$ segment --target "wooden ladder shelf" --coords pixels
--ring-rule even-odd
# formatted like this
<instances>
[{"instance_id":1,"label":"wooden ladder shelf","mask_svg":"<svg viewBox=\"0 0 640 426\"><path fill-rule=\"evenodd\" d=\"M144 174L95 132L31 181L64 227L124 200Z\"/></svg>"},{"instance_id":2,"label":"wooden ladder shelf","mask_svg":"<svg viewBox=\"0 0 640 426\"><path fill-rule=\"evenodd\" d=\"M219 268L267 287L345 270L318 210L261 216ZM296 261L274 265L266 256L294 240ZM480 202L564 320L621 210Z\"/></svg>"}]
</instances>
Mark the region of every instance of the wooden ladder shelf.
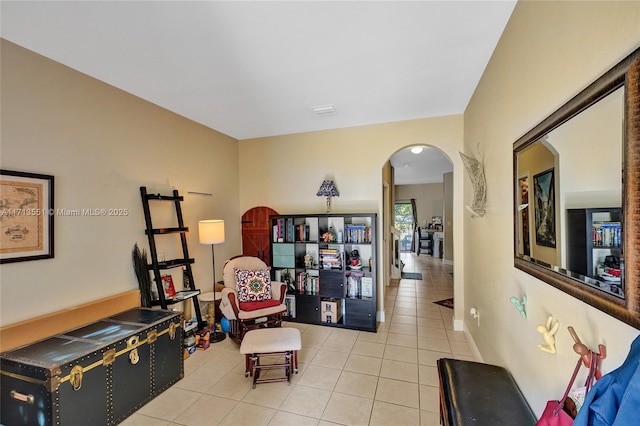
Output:
<instances>
[{"instance_id":1,"label":"wooden ladder shelf","mask_svg":"<svg viewBox=\"0 0 640 426\"><path fill-rule=\"evenodd\" d=\"M145 232L148 238L151 261L147 268L153 272L158 295L158 299L152 301L152 305L167 309L171 305L182 302L192 301L195 315L199 330L204 328L208 325L202 318L198 297L200 290L196 289L191 266L196 261L189 257L186 234L190 230L184 224L181 206L183 199L177 190L173 190L173 195L149 194L143 185L140 190L145 219L146 228ZM177 221L177 227L159 228L154 228L152 223L150 201L173 202L175 209ZM179 267L183 268L183 272L188 280L188 287L183 291L177 292L176 298L167 298L165 295L161 271ZM156 235L179 234L183 256L179 258L159 261L156 243Z\"/></svg>"}]
</instances>

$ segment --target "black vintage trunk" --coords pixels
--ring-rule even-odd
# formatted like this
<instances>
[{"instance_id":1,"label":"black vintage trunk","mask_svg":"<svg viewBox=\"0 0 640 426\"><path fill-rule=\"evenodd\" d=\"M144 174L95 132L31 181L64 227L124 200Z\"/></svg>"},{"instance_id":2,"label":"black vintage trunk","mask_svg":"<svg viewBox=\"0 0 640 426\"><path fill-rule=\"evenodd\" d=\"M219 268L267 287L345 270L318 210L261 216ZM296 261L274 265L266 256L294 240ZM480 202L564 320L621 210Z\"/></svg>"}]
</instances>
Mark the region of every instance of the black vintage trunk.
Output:
<instances>
[{"instance_id":1,"label":"black vintage trunk","mask_svg":"<svg viewBox=\"0 0 640 426\"><path fill-rule=\"evenodd\" d=\"M0 421L4 426L25 425L109 425L118 423L178 380L183 377L182 331L180 314L172 311L137 308L14 350L0 354L1 380Z\"/></svg>"}]
</instances>

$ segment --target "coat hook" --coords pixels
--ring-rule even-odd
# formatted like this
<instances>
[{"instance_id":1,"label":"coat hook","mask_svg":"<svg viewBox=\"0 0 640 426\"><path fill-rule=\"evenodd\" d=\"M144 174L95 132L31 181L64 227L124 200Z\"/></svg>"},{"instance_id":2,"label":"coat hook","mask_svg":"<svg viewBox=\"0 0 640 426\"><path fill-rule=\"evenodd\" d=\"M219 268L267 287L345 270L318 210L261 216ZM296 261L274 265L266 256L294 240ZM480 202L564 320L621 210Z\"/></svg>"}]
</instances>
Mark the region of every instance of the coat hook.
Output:
<instances>
[{"instance_id":1,"label":"coat hook","mask_svg":"<svg viewBox=\"0 0 640 426\"><path fill-rule=\"evenodd\" d=\"M568 330L574 341L573 350L582 358L583 364L586 368L590 368L592 353L596 353L589 349L586 345L582 343L577 334L572 326L568 326ZM606 347L599 343L598 348L599 352L597 354L599 355L599 359L603 359L606 358ZM596 368L596 379L600 379L601 375L597 365Z\"/></svg>"},{"instance_id":2,"label":"coat hook","mask_svg":"<svg viewBox=\"0 0 640 426\"><path fill-rule=\"evenodd\" d=\"M525 304L527 303L527 299L526 294L521 300L516 297L515 296L510 298L510 301L515 307L520 314L523 319L527 319L527 317L525 309Z\"/></svg>"},{"instance_id":3,"label":"coat hook","mask_svg":"<svg viewBox=\"0 0 640 426\"><path fill-rule=\"evenodd\" d=\"M554 336L557 331L560 323L556 321L554 325L554 320L553 316L549 316L547 320L546 325L542 324L537 325L536 330L543 335L543 338L546 344L538 344L538 346L542 351L554 354L556 353L555 340Z\"/></svg>"}]
</instances>

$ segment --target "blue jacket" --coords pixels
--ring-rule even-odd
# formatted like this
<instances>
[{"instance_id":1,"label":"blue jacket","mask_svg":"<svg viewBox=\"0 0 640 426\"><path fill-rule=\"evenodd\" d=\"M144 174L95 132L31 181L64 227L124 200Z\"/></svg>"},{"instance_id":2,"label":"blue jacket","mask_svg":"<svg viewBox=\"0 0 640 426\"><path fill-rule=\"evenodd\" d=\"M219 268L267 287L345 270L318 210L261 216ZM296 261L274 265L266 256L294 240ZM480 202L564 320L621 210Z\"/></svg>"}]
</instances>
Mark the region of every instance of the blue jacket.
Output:
<instances>
[{"instance_id":1,"label":"blue jacket","mask_svg":"<svg viewBox=\"0 0 640 426\"><path fill-rule=\"evenodd\" d=\"M624 363L617 369L603 376L594 386L586 396L584 403L574 421L573 426L619 426L640 425L640 336L638 336L631 345L631 349Z\"/></svg>"}]
</instances>

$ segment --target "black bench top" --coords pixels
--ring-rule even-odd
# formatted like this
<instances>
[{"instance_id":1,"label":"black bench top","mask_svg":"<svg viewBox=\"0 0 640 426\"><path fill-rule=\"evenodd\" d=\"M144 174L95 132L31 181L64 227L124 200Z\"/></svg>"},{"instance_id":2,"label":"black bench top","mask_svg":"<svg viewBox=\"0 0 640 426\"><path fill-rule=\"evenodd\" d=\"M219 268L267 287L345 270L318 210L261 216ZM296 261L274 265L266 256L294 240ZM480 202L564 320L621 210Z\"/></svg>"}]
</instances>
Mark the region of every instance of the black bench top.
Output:
<instances>
[{"instance_id":1,"label":"black bench top","mask_svg":"<svg viewBox=\"0 0 640 426\"><path fill-rule=\"evenodd\" d=\"M437 360L437 365L440 383L441 413L444 425L457 426L465 425L484 426L522 426L535 425L537 420L510 373L503 367L476 362L444 358Z\"/></svg>"}]
</instances>

